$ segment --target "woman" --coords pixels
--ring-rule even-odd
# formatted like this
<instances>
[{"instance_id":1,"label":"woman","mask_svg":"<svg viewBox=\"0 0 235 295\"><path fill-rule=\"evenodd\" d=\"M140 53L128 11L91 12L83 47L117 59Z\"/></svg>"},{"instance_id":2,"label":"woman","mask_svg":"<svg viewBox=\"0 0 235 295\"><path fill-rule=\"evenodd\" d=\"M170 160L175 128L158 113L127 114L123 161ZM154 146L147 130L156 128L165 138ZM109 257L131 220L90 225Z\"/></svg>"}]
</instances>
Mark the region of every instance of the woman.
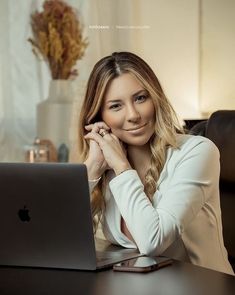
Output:
<instances>
[{"instance_id":1,"label":"woman","mask_svg":"<svg viewBox=\"0 0 235 295\"><path fill-rule=\"evenodd\" d=\"M233 274L223 242L220 206L219 201L219 152L215 145L208 139L198 136L185 135L177 122L175 114L161 87L160 83L152 70L140 57L128 52L119 52L101 59L94 67L90 76L80 118L79 137L79 146L80 158L87 166L90 189L92 196L92 212L94 218L98 216L101 221L104 234L109 241L127 248L138 248L141 253L149 255L163 255L223 272Z\"/></svg>"}]
</instances>

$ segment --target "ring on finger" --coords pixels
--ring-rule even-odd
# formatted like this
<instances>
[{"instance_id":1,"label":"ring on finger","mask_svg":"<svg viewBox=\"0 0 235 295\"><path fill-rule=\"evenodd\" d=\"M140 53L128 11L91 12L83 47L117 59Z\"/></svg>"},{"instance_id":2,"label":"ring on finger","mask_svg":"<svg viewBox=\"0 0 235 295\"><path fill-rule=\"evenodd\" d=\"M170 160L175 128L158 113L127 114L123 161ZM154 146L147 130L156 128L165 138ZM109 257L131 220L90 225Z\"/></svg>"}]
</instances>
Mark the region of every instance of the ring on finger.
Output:
<instances>
[{"instance_id":1,"label":"ring on finger","mask_svg":"<svg viewBox=\"0 0 235 295\"><path fill-rule=\"evenodd\" d=\"M103 138L106 134L108 134L110 133L106 130L104 130L99 133Z\"/></svg>"}]
</instances>

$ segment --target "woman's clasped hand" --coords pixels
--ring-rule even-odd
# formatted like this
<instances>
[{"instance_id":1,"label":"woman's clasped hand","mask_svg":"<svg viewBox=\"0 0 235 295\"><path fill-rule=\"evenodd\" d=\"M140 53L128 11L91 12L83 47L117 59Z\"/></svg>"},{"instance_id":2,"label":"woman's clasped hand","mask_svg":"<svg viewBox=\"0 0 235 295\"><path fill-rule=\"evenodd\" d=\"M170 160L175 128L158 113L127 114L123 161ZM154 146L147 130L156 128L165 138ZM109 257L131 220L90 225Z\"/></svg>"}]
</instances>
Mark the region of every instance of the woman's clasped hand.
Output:
<instances>
[{"instance_id":1,"label":"woman's clasped hand","mask_svg":"<svg viewBox=\"0 0 235 295\"><path fill-rule=\"evenodd\" d=\"M100 177L104 172L104 171L109 169L113 169L117 175L124 171L124 170L131 169L130 163L128 161L126 155L126 151L123 144L111 131L109 127L105 122L97 122L97 123L86 125L85 128L88 132L84 137L85 139L90 141L90 145L89 156L87 161L93 161L97 163L97 174L100 174Z\"/></svg>"}]
</instances>

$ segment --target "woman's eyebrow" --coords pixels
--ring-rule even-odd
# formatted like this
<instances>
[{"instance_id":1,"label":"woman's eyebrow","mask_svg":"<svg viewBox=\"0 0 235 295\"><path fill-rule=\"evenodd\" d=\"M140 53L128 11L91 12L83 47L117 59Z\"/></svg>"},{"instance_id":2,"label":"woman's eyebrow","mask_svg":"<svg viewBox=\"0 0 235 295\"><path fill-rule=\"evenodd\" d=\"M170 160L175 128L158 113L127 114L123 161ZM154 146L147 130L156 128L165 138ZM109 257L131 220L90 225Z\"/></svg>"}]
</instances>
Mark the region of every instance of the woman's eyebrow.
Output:
<instances>
[{"instance_id":1,"label":"woman's eyebrow","mask_svg":"<svg viewBox=\"0 0 235 295\"><path fill-rule=\"evenodd\" d=\"M120 102L122 100L120 99L116 99L112 100L108 100L106 103Z\"/></svg>"},{"instance_id":2,"label":"woman's eyebrow","mask_svg":"<svg viewBox=\"0 0 235 295\"><path fill-rule=\"evenodd\" d=\"M146 91L145 89L140 89L142 90L139 90L131 96L133 96L133 97L138 95L139 94L143 92L147 92Z\"/></svg>"},{"instance_id":3,"label":"woman's eyebrow","mask_svg":"<svg viewBox=\"0 0 235 295\"><path fill-rule=\"evenodd\" d=\"M132 93L132 97L134 97L143 92L147 92L146 91L145 89L141 89L139 90L133 94ZM116 98L118 99L115 99L111 100L113 99L107 100L107 103L119 102L123 100L121 99Z\"/></svg>"}]
</instances>

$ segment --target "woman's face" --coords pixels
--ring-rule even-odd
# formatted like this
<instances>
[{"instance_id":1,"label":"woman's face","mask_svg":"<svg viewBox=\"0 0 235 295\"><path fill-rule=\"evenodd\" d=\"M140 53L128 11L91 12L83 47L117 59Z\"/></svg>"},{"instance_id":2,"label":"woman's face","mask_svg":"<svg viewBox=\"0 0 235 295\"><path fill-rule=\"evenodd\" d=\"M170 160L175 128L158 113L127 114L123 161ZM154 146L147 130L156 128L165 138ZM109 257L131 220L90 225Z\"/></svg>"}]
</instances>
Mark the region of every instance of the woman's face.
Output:
<instances>
[{"instance_id":1,"label":"woman's face","mask_svg":"<svg viewBox=\"0 0 235 295\"><path fill-rule=\"evenodd\" d=\"M102 119L111 129L112 133L118 137L123 142L129 145L141 146L146 144L154 133L155 117L155 108L152 99L148 93L134 76L128 73L125 73L113 80L109 86L105 95L101 113Z\"/></svg>"}]
</instances>

